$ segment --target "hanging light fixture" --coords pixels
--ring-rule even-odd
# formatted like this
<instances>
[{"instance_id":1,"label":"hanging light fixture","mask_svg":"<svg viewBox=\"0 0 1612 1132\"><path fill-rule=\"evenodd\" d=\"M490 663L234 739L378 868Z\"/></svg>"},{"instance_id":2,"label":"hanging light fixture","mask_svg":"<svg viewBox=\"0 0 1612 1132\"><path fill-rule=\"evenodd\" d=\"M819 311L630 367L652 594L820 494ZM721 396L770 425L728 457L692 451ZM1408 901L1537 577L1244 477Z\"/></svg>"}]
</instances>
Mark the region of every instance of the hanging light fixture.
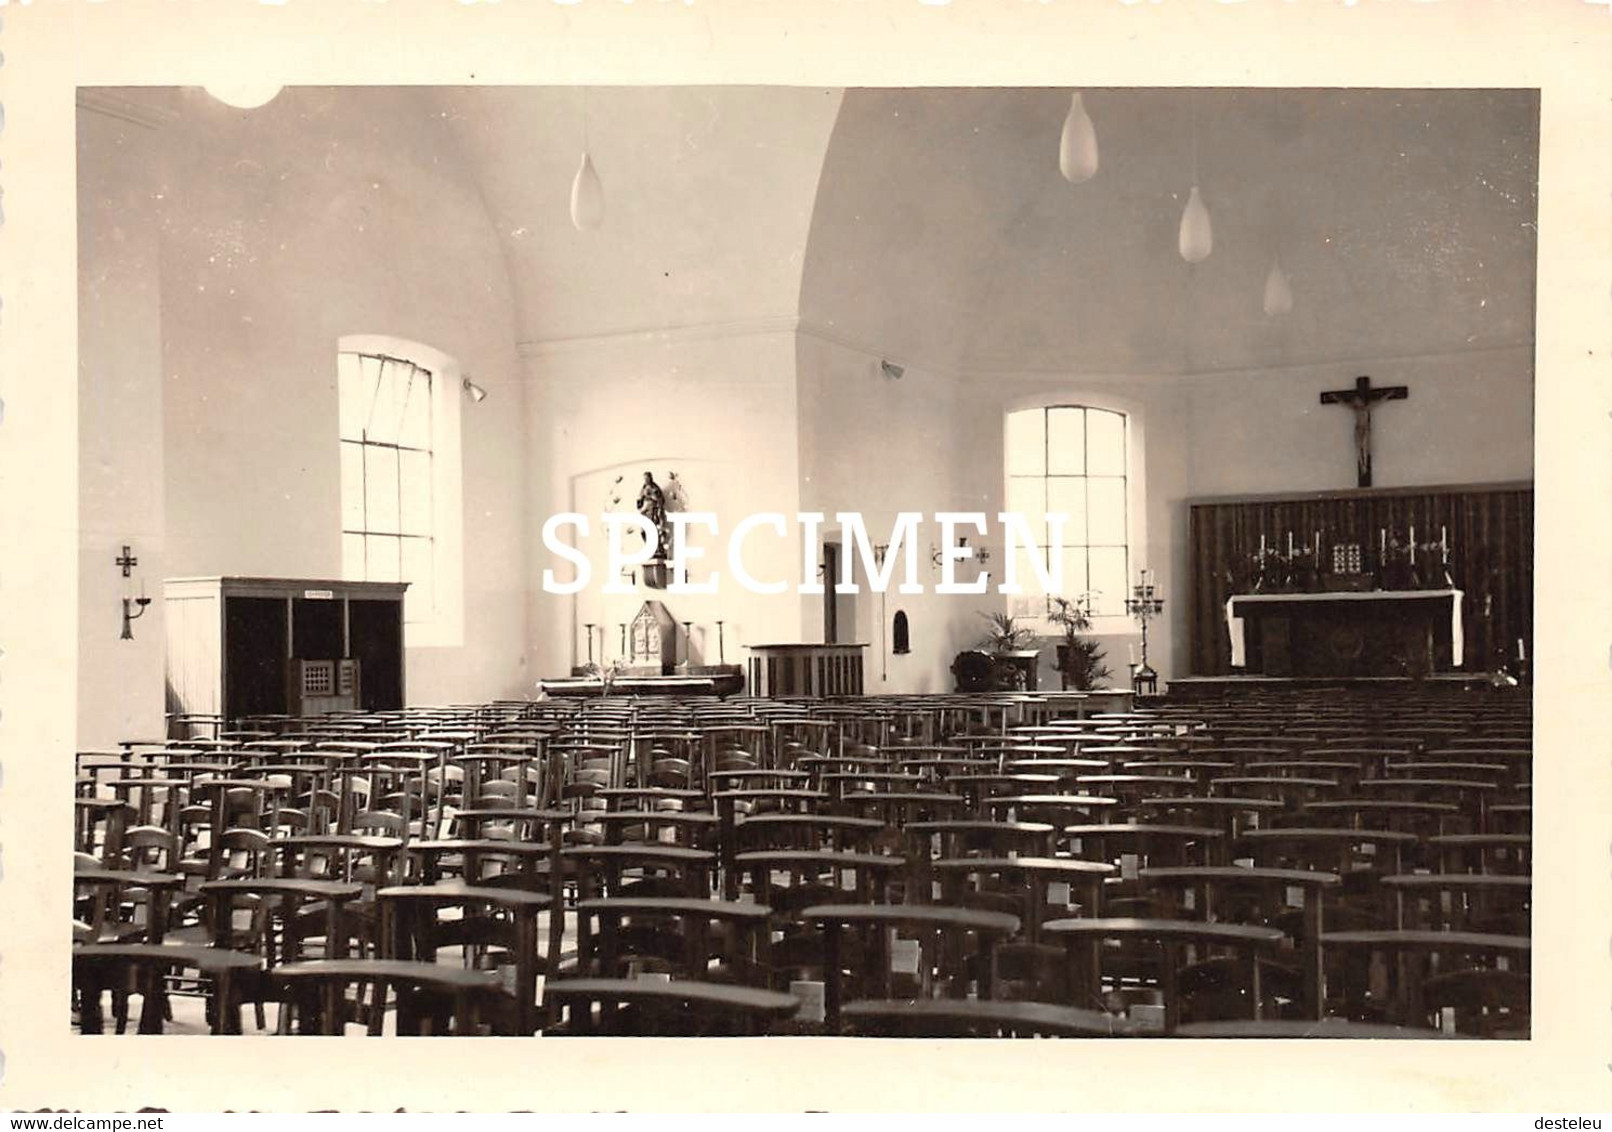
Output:
<instances>
[{"instance_id":1,"label":"hanging light fixture","mask_svg":"<svg viewBox=\"0 0 1612 1132\"><path fill-rule=\"evenodd\" d=\"M587 142L586 93L585 88L582 95L582 156L573 182L570 199L570 214L573 225L579 230L590 230L598 228L602 222L604 209L604 195L602 183L592 163Z\"/></svg>"},{"instance_id":2,"label":"hanging light fixture","mask_svg":"<svg viewBox=\"0 0 1612 1132\"><path fill-rule=\"evenodd\" d=\"M1274 241L1276 246L1273 250L1271 265L1265 281L1262 306L1267 318L1275 318L1288 314L1293 308L1293 292L1280 258L1279 241ZM1274 140L1282 135L1283 119L1280 95L1273 95L1271 99L1271 118L1270 135ZM1282 209L1279 205L1266 210L1278 232L1284 229Z\"/></svg>"},{"instance_id":3,"label":"hanging light fixture","mask_svg":"<svg viewBox=\"0 0 1612 1132\"><path fill-rule=\"evenodd\" d=\"M1192 183L1188 201L1183 212L1179 233L1179 252L1183 259L1194 264L1204 261L1211 253L1213 244L1212 227L1209 211L1202 201L1198 185L1197 120L1195 104L1192 119Z\"/></svg>"},{"instance_id":4,"label":"hanging light fixture","mask_svg":"<svg viewBox=\"0 0 1612 1132\"><path fill-rule=\"evenodd\" d=\"M1263 302L1264 313L1271 318L1289 313L1293 305L1293 296L1290 284L1283 268L1278 254L1273 256L1272 264L1265 282Z\"/></svg>"},{"instance_id":5,"label":"hanging light fixture","mask_svg":"<svg viewBox=\"0 0 1612 1132\"><path fill-rule=\"evenodd\" d=\"M1071 183L1078 184L1090 180L1099 169L1099 152L1093 123L1084 108L1081 92L1076 91L1072 95L1070 108L1062 129L1059 153L1059 166L1062 176Z\"/></svg>"},{"instance_id":6,"label":"hanging light fixture","mask_svg":"<svg viewBox=\"0 0 1612 1132\"><path fill-rule=\"evenodd\" d=\"M1194 183L1191 188L1188 201L1183 213L1179 236L1179 250L1183 259L1190 263L1201 263L1211 254L1213 241L1210 215L1202 200L1198 186Z\"/></svg>"},{"instance_id":7,"label":"hanging light fixture","mask_svg":"<svg viewBox=\"0 0 1612 1132\"><path fill-rule=\"evenodd\" d=\"M273 100L282 90L281 84L247 78L224 79L205 85L203 89L213 98L227 105L240 109L256 109Z\"/></svg>"}]
</instances>

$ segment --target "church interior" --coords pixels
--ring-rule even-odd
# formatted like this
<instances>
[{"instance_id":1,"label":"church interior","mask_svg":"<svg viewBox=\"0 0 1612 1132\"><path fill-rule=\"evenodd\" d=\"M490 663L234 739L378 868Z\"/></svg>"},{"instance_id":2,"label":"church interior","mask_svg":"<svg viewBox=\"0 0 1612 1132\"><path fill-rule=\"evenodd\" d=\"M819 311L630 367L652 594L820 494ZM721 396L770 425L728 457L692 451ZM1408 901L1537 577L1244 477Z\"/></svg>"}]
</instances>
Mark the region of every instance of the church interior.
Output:
<instances>
[{"instance_id":1,"label":"church interior","mask_svg":"<svg viewBox=\"0 0 1612 1132\"><path fill-rule=\"evenodd\" d=\"M1529 1037L1537 92L1517 90L654 87L81 88L78 99L79 546L72 1026L86 1033L1524 1038ZM610 570L606 515L644 522L634 560ZM592 563L592 582L566 593L575 557ZM1009 537L1007 515L1024 516L1033 547ZM673 533L706 553L677 560Z\"/></svg>"}]
</instances>

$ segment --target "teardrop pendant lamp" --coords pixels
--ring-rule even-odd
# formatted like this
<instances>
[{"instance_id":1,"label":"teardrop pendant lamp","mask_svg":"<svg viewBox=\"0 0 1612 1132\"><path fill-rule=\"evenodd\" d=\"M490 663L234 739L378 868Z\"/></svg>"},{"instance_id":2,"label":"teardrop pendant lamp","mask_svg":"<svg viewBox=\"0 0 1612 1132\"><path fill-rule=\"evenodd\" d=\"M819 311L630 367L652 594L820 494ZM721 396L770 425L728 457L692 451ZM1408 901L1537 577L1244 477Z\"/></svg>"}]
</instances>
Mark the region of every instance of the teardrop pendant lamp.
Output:
<instances>
[{"instance_id":1,"label":"teardrop pendant lamp","mask_svg":"<svg viewBox=\"0 0 1612 1132\"><path fill-rule=\"evenodd\" d=\"M1192 183L1188 201L1183 212L1180 226L1178 246L1180 254L1186 262L1194 264L1202 262L1208 258L1212 251L1213 245L1212 225L1209 212L1202 199L1198 184L1197 127L1196 105L1194 105L1192 120Z\"/></svg>"},{"instance_id":2,"label":"teardrop pendant lamp","mask_svg":"<svg viewBox=\"0 0 1612 1132\"><path fill-rule=\"evenodd\" d=\"M1071 183L1080 184L1091 179L1099 169L1099 152L1093 124L1084 107L1081 93L1077 91L1072 94L1070 109L1063 124L1059 153L1059 166L1062 176Z\"/></svg>"},{"instance_id":3,"label":"teardrop pendant lamp","mask_svg":"<svg viewBox=\"0 0 1612 1132\"><path fill-rule=\"evenodd\" d=\"M1290 284L1277 254L1273 259L1265 284L1263 302L1264 313L1269 317L1276 317L1290 313L1293 305L1293 295Z\"/></svg>"},{"instance_id":4,"label":"teardrop pendant lamp","mask_svg":"<svg viewBox=\"0 0 1612 1132\"><path fill-rule=\"evenodd\" d=\"M205 92L218 101L235 108L248 110L262 107L278 96L282 89L280 84L268 81L248 79L221 80L204 86Z\"/></svg>"},{"instance_id":5,"label":"teardrop pendant lamp","mask_svg":"<svg viewBox=\"0 0 1612 1132\"><path fill-rule=\"evenodd\" d=\"M1264 285L1262 308L1267 318L1275 319L1290 313L1294 303L1293 291L1280 257L1280 237L1273 241L1272 261ZM1277 233L1286 230L1284 211L1279 202L1281 198L1273 197L1265 211ZM1282 107L1279 95L1272 98L1271 107L1270 136L1274 139L1283 133Z\"/></svg>"},{"instance_id":6,"label":"teardrop pendant lamp","mask_svg":"<svg viewBox=\"0 0 1612 1132\"><path fill-rule=\"evenodd\" d=\"M593 165L587 142L586 94L585 88L582 95L582 153L580 162L572 184L570 199L570 216L574 227L583 231L596 229L601 225L604 212L604 192L602 183Z\"/></svg>"}]
</instances>

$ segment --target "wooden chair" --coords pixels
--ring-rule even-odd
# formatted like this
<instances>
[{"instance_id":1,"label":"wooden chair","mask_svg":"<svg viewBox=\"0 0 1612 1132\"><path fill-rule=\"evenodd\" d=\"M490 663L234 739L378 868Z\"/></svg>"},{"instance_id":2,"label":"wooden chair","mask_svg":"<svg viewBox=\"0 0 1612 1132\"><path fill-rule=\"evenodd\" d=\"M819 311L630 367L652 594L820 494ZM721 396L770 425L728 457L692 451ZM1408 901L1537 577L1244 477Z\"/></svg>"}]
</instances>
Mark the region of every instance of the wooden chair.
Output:
<instances>
[{"instance_id":1,"label":"wooden chair","mask_svg":"<svg viewBox=\"0 0 1612 1132\"><path fill-rule=\"evenodd\" d=\"M1113 1000L1104 996L1104 964L1107 941L1119 942L1128 950L1150 946L1158 949L1156 992L1162 1004L1161 1029L1167 1035L1175 1032L1181 1020L1182 1004L1178 977L1190 951L1197 960L1213 952L1231 952L1242 975L1243 994L1235 996L1248 1003L1253 1018L1262 1017L1264 999L1258 955L1278 950L1288 938L1280 931L1269 927L1170 919L1136 918L1058 919L1042 925L1044 936L1064 941L1070 965L1073 1004L1099 1006ZM1124 987L1116 982L1114 992L1122 992Z\"/></svg>"},{"instance_id":2,"label":"wooden chair","mask_svg":"<svg viewBox=\"0 0 1612 1132\"><path fill-rule=\"evenodd\" d=\"M1178 1026L1174 1036L1181 1038L1237 1039L1254 1039L1397 1040L1423 1040L1449 1037L1436 1030L1355 1022L1332 1017L1315 1020L1281 1019L1241 1020L1189 1023Z\"/></svg>"},{"instance_id":3,"label":"wooden chair","mask_svg":"<svg viewBox=\"0 0 1612 1132\"><path fill-rule=\"evenodd\" d=\"M587 930L579 930L578 974L587 977L623 978L661 972L675 979L728 983L757 987L768 986L772 971L769 957L771 908L759 903L675 897L617 897L584 900L578 904L578 917L590 921Z\"/></svg>"},{"instance_id":4,"label":"wooden chair","mask_svg":"<svg viewBox=\"0 0 1612 1132\"><path fill-rule=\"evenodd\" d=\"M1397 906L1397 926L1402 929L1449 930L1528 936L1531 932L1531 877L1527 875L1454 873L1432 874L1417 873L1385 876L1381 883L1395 894Z\"/></svg>"},{"instance_id":5,"label":"wooden chair","mask_svg":"<svg viewBox=\"0 0 1612 1132\"><path fill-rule=\"evenodd\" d=\"M910 967L916 997L993 998L995 974L994 951L996 942L1019 931L1019 918L1008 914L936 905L834 904L809 907L801 914L804 920L821 926L825 967L825 1030L830 1036L842 1033L841 1004L850 999L890 999L894 997L892 930L918 936L916 962L902 961L903 967ZM859 961L848 969L844 961L844 934L860 936Z\"/></svg>"},{"instance_id":6,"label":"wooden chair","mask_svg":"<svg viewBox=\"0 0 1612 1132\"><path fill-rule=\"evenodd\" d=\"M1512 833L1456 834L1431 837L1427 845L1437 856L1438 871L1448 873L1474 872L1484 874L1524 875L1531 872L1532 835Z\"/></svg>"},{"instance_id":7,"label":"wooden chair","mask_svg":"<svg viewBox=\"0 0 1612 1132\"><path fill-rule=\"evenodd\" d=\"M1451 832L1466 832L1446 827L1461 822L1461 808L1449 803L1375 797L1353 799L1335 798L1307 803L1292 824L1330 826L1353 829L1376 829L1412 833L1420 838Z\"/></svg>"},{"instance_id":8,"label":"wooden chair","mask_svg":"<svg viewBox=\"0 0 1612 1132\"><path fill-rule=\"evenodd\" d=\"M937 860L930 866L935 880L933 898L938 904L1006 913L1018 917L1021 930L995 950L996 980L1004 997L1038 999L1042 1001L1068 1001L1069 995L1061 948L1043 943L1040 928L1047 920L1075 915L1094 917L1101 914L1103 883L1118 871L1109 863L1061 858L1027 857L971 857ZM976 981L984 976L978 971L971 973Z\"/></svg>"},{"instance_id":9,"label":"wooden chair","mask_svg":"<svg viewBox=\"0 0 1612 1132\"><path fill-rule=\"evenodd\" d=\"M1447 1004L1442 994L1461 999L1461 984L1454 978L1435 983L1437 977L1460 973L1467 986L1518 987L1517 975L1526 975L1531 949L1529 937L1471 932L1405 930L1326 932L1322 939L1330 1010L1352 1020L1416 1026L1426 1025L1430 1015L1428 983L1432 981L1433 1001L1440 1006ZM1387 958L1388 985L1373 986L1374 956ZM1493 976L1468 972L1499 972Z\"/></svg>"},{"instance_id":10,"label":"wooden chair","mask_svg":"<svg viewBox=\"0 0 1612 1132\"><path fill-rule=\"evenodd\" d=\"M345 906L363 896L362 885L342 881L266 877L205 881L198 891L208 903L208 922L212 927L214 948L237 950L239 909L251 912L260 909L266 918L251 930L252 937L260 941L261 985L253 988L254 993L270 994L276 986L277 967L303 958L305 951L314 940L321 940L325 959L345 958L350 939ZM318 935L302 926L310 908L317 908L325 923ZM290 1022L290 1015L282 1011L280 1022L283 1028Z\"/></svg>"},{"instance_id":11,"label":"wooden chair","mask_svg":"<svg viewBox=\"0 0 1612 1132\"><path fill-rule=\"evenodd\" d=\"M103 995L106 990L132 985L142 994L143 1001L138 1030L142 1034L161 1034L164 1026L164 980L170 971L181 968L196 969L208 977L212 988L207 1013L213 1033L240 1033L238 984L241 977L255 975L261 968L257 955L213 947L148 943L86 943L72 948L73 983L80 1006L80 1027L82 1034L104 1033Z\"/></svg>"},{"instance_id":12,"label":"wooden chair","mask_svg":"<svg viewBox=\"0 0 1612 1132\"><path fill-rule=\"evenodd\" d=\"M512 888L492 888L459 881L443 881L431 884L394 886L380 889L375 896L382 910L382 958L437 963L439 949L454 946L462 951L466 967L504 964L513 971L508 990L514 998L509 1021L495 1025L500 1032L529 1036L539 1028L538 976L552 977L560 960L552 940L546 954L539 954L537 914L546 909L553 915L552 894ZM379 1033L379 1019L371 1017L371 1033ZM444 909L457 914L449 919L442 919Z\"/></svg>"},{"instance_id":13,"label":"wooden chair","mask_svg":"<svg viewBox=\"0 0 1612 1132\"><path fill-rule=\"evenodd\" d=\"M1276 798L1295 809L1306 802L1335 795L1340 790L1340 781L1334 778L1291 775L1249 775L1225 776L1217 779L1210 788L1214 796Z\"/></svg>"},{"instance_id":14,"label":"wooden chair","mask_svg":"<svg viewBox=\"0 0 1612 1132\"><path fill-rule=\"evenodd\" d=\"M576 1036L614 1034L673 1036L752 1036L766 1033L775 1024L797 1013L801 1001L791 994L758 988L687 980L568 978L556 979L545 988L545 999L563 1014L564 1024L553 1032ZM601 1008L596 1016L595 1003Z\"/></svg>"},{"instance_id":15,"label":"wooden chair","mask_svg":"<svg viewBox=\"0 0 1612 1132\"><path fill-rule=\"evenodd\" d=\"M736 822L734 852L741 853L773 849L790 849L815 850L821 848L843 851L869 852L876 837L887 828L879 819L826 814L763 813L746 817ZM733 856L725 853L723 858L731 860Z\"/></svg>"},{"instance_id":16,"label":"wooden chair","mask_svg":"<svg viewBox=\"0 0 1612 1132\"><path fill-rule=\"evenodd\" d=\"M1339 875L1315 870L1188 866L1172 868L1145 868L1140 873L1141 882L1163 896L1153 913L1158 917L1269 926L1283 932L1295 942L1299 962L1295 965L1273 963L1275 974L1291 973L1288 985L1266 986L1293 1002L1297 1016L1315 1019L1323 1016L1321 945L1326 894L1342 885ZM1223 971L1199 969L1196 975L1214 977Z\"/></svg>"},{"instance_id":17,"label":"wooden chair","mask_svg":"<svg viewBox=\"0 0 1612 1132\"><path fill-rule=\"evenodd\" d=\"M1069 794L1039 794L997 796L987 800L985 811L995 820L1049 823L1058 827L1106 819L1110 811L1119 805L1118 798L1081 793Z\"/></svg>"},{"instance_id":18,"label":"wooden chair","mask_svg":"<svg viewBox=\"0 0 1612 1132\"><path fill-rule=\"evenodd\" d=\"M1136 1032L1125 1020L1109 1014L1040 1002L990 1000L926 999L916 1001L865 999L845 1003L841 1010L841 1027L847 1035L888 1038L947 1038L958 1037L1005 1038L1042 1037L1087 1038L1130 1036Z\"/></svg>"},{"instance_id":19,"label":"wooden chair","mask_svg":"<svg viewBox=\"0 0 1612 1132\"><path fill-rule=\"evenodd\" d=\"M991 821L980 818L910 823L904 831L915 847L912 855L926 861L976 856L1007 857L1022 854L1032 856L1053 856L1058 828L1045 822Z\"/></svg>"},{"instance_id":20,"label":"wooden chair","mask_svg":"<svg viewBox=\"0 0 1612 1132\"><path fill-rule=\"evenodd\" d=\"M396 1001L397 1033L411 1036L449 1034L465 1035L479 1033L484 1014L498 1012L504 992L497 974L430 962L364 958L346 958L294 962L278 967L274 975L285 989L286 1007L282 1014L296 1017L300 1033L341 1035L352 1016L348 987L373 986L377 1001Z\"/></svg>"}]
</instances>

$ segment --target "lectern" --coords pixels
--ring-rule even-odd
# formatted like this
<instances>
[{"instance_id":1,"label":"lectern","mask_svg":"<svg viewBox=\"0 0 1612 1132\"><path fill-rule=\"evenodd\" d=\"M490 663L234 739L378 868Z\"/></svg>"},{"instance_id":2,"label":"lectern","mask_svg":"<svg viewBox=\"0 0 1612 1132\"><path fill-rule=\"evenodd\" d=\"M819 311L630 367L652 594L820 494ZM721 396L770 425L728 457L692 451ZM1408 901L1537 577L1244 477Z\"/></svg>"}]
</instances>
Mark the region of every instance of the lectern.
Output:
<instances>
[{"instance_id":1,"label":"lectern","mask_svg":"<svg viewBox=\"0 0 1612 1132\"><path fill-rule=\"evenodd\" d=\"M749 660L749 678L752 694L764 697L802 696L811 697L859 695L864 692L863 654L866 644L832 644L788 643L747 646L752 654Z\"/></svg>"}]
</instances>

